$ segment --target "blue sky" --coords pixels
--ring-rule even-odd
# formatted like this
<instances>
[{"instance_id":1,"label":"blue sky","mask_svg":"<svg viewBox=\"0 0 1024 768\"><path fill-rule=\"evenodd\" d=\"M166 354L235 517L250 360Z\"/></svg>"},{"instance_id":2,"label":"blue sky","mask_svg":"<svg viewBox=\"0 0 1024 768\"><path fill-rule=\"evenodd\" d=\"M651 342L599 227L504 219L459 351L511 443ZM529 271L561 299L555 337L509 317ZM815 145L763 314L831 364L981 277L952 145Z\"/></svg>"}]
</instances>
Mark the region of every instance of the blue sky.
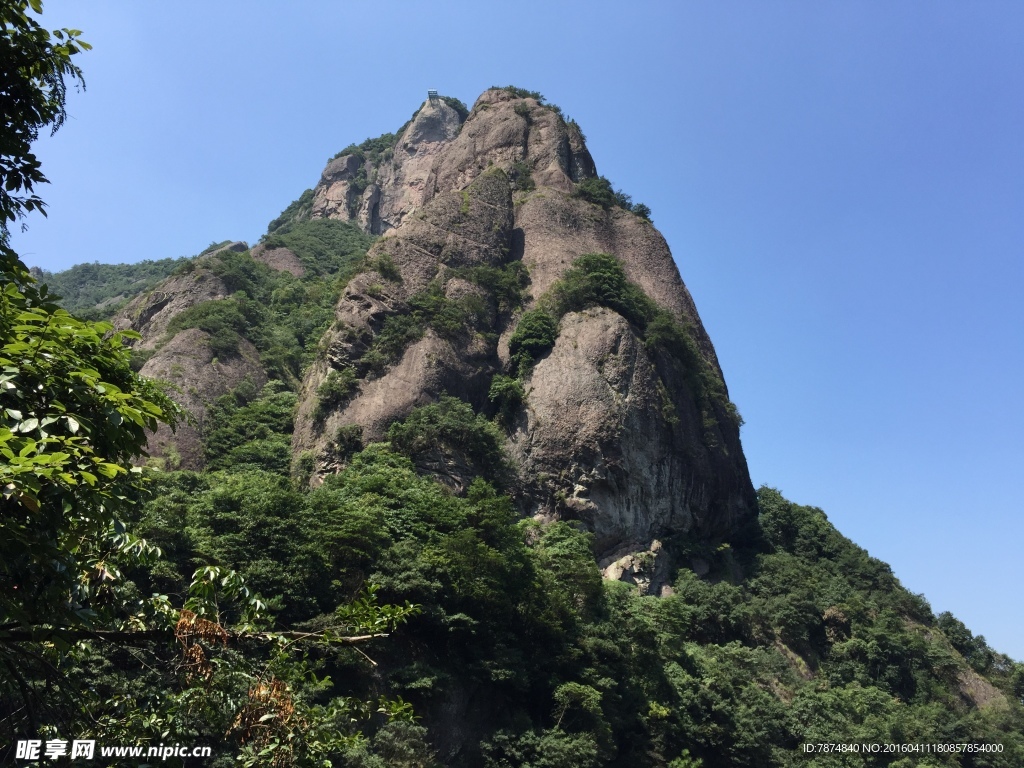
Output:
<instances>
[{"instance_id":1,"label":"blue sky","mask_svg":"<svg viewBox=\"0 0 1024 768\"><path fill-rule=\"evenodd\" d=\"M69 121L55 137L39 140L51 213L12 239L28 263L56 270L84 261L118 262L194 254L215 240L256 240L272 218L316 180L327 158L350 142L398 129L433 87L471 103L488 86L512 84L540 91L582 125L600 172L654 211L718 350L731 393L747 422L742 436L754 483L774 485L793 501L821 506L842 532L891 565L908 589L926 594L936 611L951 610L998 649L1023 660L1024 520L1018 487L1024 474L1024 405L1024 6L1017 2L676 2L362 3L179 2L172 4L45 0L46 25L79 27L96 49L80 58L89 90L69 96Z\"/></svg>"}]
</instances>

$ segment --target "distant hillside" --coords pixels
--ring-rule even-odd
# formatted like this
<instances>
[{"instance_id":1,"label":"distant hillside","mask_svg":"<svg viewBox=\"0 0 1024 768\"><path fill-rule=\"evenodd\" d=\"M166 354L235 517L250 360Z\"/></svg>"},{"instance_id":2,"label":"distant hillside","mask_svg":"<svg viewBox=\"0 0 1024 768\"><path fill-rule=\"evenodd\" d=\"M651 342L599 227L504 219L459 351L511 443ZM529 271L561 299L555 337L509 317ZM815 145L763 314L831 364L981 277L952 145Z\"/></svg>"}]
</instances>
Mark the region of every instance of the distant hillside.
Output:
<instances>
[{"instance_id":1,"label":"distant hillside","mask_svg":"<svg viewBox=\"0 0 1024 768\"><path fill-rule=\"evenodd\" d=\"M187 261L186 257L155 260L146 260L132 264L110 264L90 263L80 264L62 272L39 271L39 280L47 285L51 292L62 296L61 304L70 312L91 317L109 317L131 298L151 289Z\"/></svg>"}]
</instances>

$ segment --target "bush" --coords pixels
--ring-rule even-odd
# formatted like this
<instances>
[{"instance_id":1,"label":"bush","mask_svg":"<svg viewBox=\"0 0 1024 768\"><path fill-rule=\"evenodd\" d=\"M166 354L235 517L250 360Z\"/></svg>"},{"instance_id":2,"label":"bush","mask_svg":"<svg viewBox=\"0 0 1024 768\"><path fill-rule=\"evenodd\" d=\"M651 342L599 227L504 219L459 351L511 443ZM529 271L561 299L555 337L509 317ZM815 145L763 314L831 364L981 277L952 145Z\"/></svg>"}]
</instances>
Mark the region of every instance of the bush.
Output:
<instances>
[{"instance_id":1,"label":"bush","mask_svg":"<svg viewBox=\"0 0 1024 768\"><path fill-rule=\"evenodd\" d=\"M489 389L488 398L496 406L498 419L507 428L511 427L515 414L525 397L525 392L522 382L518 379L502 375L496 375L493 379Z\"/></svg>"},{"instance_id":2,"label":"bush","mask_svg":"<svg viewBox=\"0 0 1024 768\"><path fill-rule=\"evenodd\" d=\"M210 345L216 357L236 355L239 348L239 334L245 331L249 323L238 302L232 298L228 299L207 301L192 306L173 318L167 326L167 339L171 338L180 331L191 328L197 328L211 335Z\"/></svg>"},{"instance_id":3,"label":"bush","mask_svg":"<svg viewBox=\"0 0 1024 768\"><path fill-rule=\"evenodd\" d=\"M386 280L394 282L402 282L402 274L390 255L385 253L377 257L373 264L373 268Z\"/></svg>"},{"instance_id":4,"label":"bush","mask_svg":"<svg viewBox=\"0 0 1024 768\"><path fill-rule=\"evenodd\" d=\"M361 361L372 370L379 371L399 358L407 347L421 338L428 327L444 338L454 339L464 332L474 321L483 322L487 319L488 310L485 300L478 295L469 295L456 300L446 297L440 281L433 281L428 287L408 299L409 313L388 316L367 352L363 354ZM460 273L483 279L494 279L498 287L507 292L514 291L511 282L488 271L489 268L479 267Z\"/></svg>"},{"instance_id":5,"label":"bush","mask_svg":"<svg viewBox=\"0 0 1024 768\"><path fill-rule=\"evenodd\" d=\"M510 175L513 181L513 188L517 191L529 192L535 189L535 183L532 177L532 171L530 165L523 161L516 161L512 166Z\"/></svg>"},{"instance_id":6,"label":"bush","mask_svg":"<svg viewBox=\"0 0 1024 768\"><path fill-rule=\"evenodd\" d=\"M572 311L579 311L589 306L604 306L616 311L642 331L658 311L657 305L636 285L627 279L624 269L618 259L608 254L586 254L575 259L572 266L552 289L559 315Z\"/></svg>"},{"instance_id":7,"label":"bush","mask_svg":"<svg viewBox=\"0 0 1024 768\"><path fill-rule=\"evenodd\" d=\"M532 91L511 85L502 87L492 86L492 90L501 90L506 92L514 97L523 99L527 98L531 98L542 104L544 101L544 96L540 93L536 91Z\"/></svg>"},{"instance_id":8,"label":"bush","mask_svg":"<svg viewBox=\"0 0 1024 768\"><path fill-rule=\"evenodd\" d=\"M483 265L459 268L451 270L452 276L462 278L483 288L495 298L498 311L504 313L511 312L523 304L526 286L529 282L528 270L521 261L513 261L500 267Z\"/></svg>"},{"instance_id":9,"label":"bush","mask_svg":"<svg viewBox=\"0 0 1024 768\"><path fill-rule=\"evenodd\" d=\"M267 248L288 248L300 259L308 275L337 275L348 277L355 273L375 238L365 233L353 223L331 219L314 219L295 223L287 227L283 227L266 237L263 242Z\"/></svg>"},{"instance_id":10,"label":"bush","mask_svg":"<svg viewBox=\"0 0 1024 768\"><path fill-rule=\"evenodd\" d=\"M321 422L334 410L341 406L347 399L356 385L357 379L354 369L350 367L346 367L339 370L331 370L326 378L317 389L317 400L314 412L314 420Z\"/></svg>"},{"instance_id":11,"label":"bush","mask_svg":"<svg viewBox=\"0 0 1024 768\"><path fill-rule=\"evenodd\" d=\"M613 189L611 182L603 176L584 179L577 184L571 196L600 206L606 210L617 207L630 211L644 219L649 221L651 212L650 208L644 204L634 204L630 195L618 190Z\"/></svg>"},{"instance_id":12,"label":"bush","mask_svg":"<svg viewBox=\"0 0 1024 768\"><path fill-rule=\"evenodd\" d=\"M505 481L508 469L503 447L503 439L496 426L481 415L476 414L470 405L457 398L443 395L438 402L415 409L404 421L393 423L388 432L388 438L394 450L416 460L434 451L449 452L457 450L474 463L484 477L493 481Z\"/></svg>"},{"instance_id":13,"label":"bush","mask_svg":"<svg viewBox=\"0 0 1024 768\"><path fill-rule=\"evenodd\" d=\"M338 458L344 461L348 460L363 447L362 440L363 431L362 426L355 424L350 424L339 427L335 434L333 442L333 446Z\"/></svg>"},{"instance_id":14,"label":"bush","mask_svg":"<svg viewBox=\"0 0 1024 768\"><path fill-rule=\"evenodd\" d=\"M269 223L267 232L268 236L275 233L286 233L297 222L308 219L312 204L314 193L312 189L306 189L299 198L288 205L280 215Z\"/></svg>"},{"instance_id":15,"label":"bush","mask_svg":"<svg viewBox=\"0 0 1024 768\"><path fill-rule=\"evenodd\" d=\"M40 282L48 287L51 293L51 299L57 300L62 307L73 314L80 316L87 310L93 310L101 318L110 317L125 303L133 297L150 290L168 276L191 261L185 258L174 259L169 258L154 261L146 260L132 264L111 264L89 263L76 265L67 270L55 273L43 270Z\"/></svg>"},{"instance_id":16,"label":"bush","mask_svg":"<svg viewBox=\"0 0 1024 768\"><path fill-rule=\"evenodd\" d=\"M609 180L602 176L585 179L579 182L573 192L571 196L600 206L607 210L617 204L616 196Z\"/></svg>"},{"instance_id":17,"label":"bush","mask_svg":"<svg viewBox=\"0 0 1024 768\"><path fill-rule=\"evenodd\" d=\"M521 378L525 376L540 357L552 348L557 337L558 331L557 320L541 308L524 313L509 341L509 349L513 368Z\"/></svg>"},{"instance_id":18,"label":"bush","mask_svg":"<svg viewBox=\"0 0 1024 768\"><path fill-rule=\"evenodd\" d=\"M440 96L441 100L450 107L454 109L458 114L460 122L465 122L469 114L469 110L466 104L457 98L448 96Z\"/></svg>"},{"instance_id":19,"label":"bush","mask_svg":"<svg viewBox=\"0 0 1024 768\"><path fill-rule=\"evenodd\" d=\"M279 443L290 447L290 437L297 397L283 382L272 380L254 397L245 394L242 386L217 400L209 410L204 430L203 443L208 466L212 469L228 469L239 463L252 463L273 471L287 471L287 460L283 468L274 457L267 460L252 460L253 452L243 448L253 443L280 438Z\"/></svg>"},{"instance_id":20,"label":"bush","mask_svg":"<svg viewBox=\"0 0 1024 768\"><path fill-rule=\"evenodd\" d=\"M379 165L380 161L392 151L397 140L397 135L393 133L386 133L378 137L365 139L360 145L350 144L329 159L333 160L346 155L354 155L363 161L368 160L375 165Z\"/></svg>"}]
</instances>

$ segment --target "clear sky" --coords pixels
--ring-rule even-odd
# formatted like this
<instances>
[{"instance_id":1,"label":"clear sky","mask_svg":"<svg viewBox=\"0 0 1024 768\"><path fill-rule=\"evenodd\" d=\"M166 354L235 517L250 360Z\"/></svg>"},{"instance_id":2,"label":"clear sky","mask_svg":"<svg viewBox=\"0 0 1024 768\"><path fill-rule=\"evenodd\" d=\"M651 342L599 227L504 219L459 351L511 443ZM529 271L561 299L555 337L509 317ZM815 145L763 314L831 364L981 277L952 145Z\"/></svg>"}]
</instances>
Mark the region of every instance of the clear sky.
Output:
<instances>
[{"instance_id":1,"label":"clear sky","mask_svg":"<svg viewBox=\"0 0 1024 768\"><path fill-rule=\"evenodd\" d=\"M742 439L755 485L772 484L794 501L821 506L842 532L890 564L908 589L926 594L936 612L949 609L1001 651L1023 660L1024 519L1019 488L1024 471L1024 4L1013 2L791 2L439 2L124 2L45 0L45 23L80 28L96 49L80 58L89 90L69 96L69 120L56 137L39 140L51 214L12 239L28 263L55 270L83 261L119 262L195 254L213 241L257 238L288 203L316 182L326 160L346 144L398 129L432 88L471 103L488 86L512 84L541 92L582 125L600 172L654 211L716 346L734 399L746 420Z\"/></svg>"}]
</instances>

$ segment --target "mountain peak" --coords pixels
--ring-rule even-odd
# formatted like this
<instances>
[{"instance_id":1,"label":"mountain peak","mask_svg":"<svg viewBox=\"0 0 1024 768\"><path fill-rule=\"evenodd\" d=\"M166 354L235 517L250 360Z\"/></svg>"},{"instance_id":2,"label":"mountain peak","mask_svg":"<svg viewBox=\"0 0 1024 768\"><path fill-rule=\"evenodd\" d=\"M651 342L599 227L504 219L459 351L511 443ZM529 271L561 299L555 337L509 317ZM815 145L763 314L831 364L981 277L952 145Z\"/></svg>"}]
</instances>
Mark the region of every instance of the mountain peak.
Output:
<instances>
[{"instance_id":1,"label":"mountain peak","mask_svg":"<svg viewBox=\"0 0 1024 768\"><path fill-rule=\"evenodd\" d=\"M540 186L571 193L574 183L597 174L579 127L564 120L558 108L544 104L541 95L509 87L488 89L477 100L466 118L442 96L426 100L397 135L388 135L345 150L327 165L313 194L311 217L354 221L368 233L382 234L401 225L403 219L442 192L464 189L488 167L499 166L521 187Z\"/></svg>"}]
</instances>

